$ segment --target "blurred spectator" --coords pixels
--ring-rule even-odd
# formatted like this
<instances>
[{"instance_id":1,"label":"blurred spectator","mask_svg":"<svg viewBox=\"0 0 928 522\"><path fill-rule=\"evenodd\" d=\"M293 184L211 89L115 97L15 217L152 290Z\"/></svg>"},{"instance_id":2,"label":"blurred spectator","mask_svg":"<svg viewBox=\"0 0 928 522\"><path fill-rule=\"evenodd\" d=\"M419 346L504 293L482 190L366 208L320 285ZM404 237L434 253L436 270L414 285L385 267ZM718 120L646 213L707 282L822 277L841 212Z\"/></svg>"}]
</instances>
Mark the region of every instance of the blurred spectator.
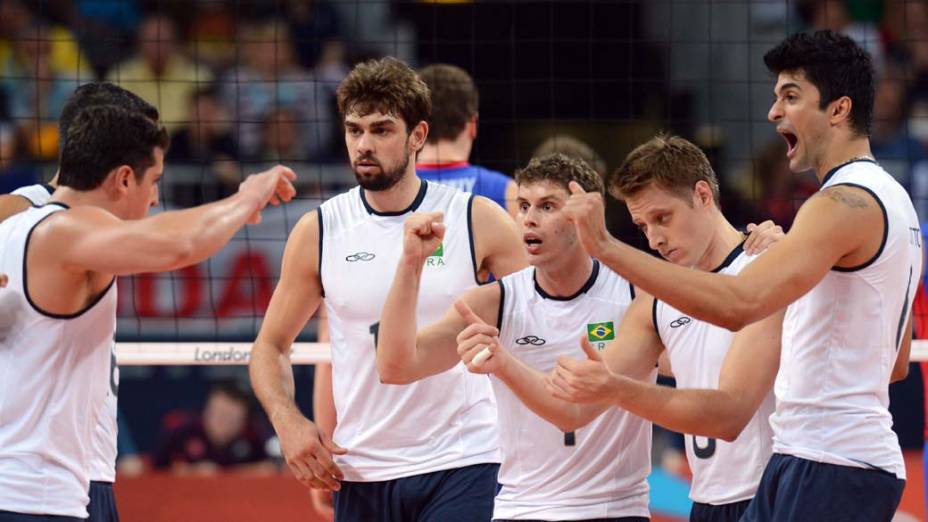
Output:
<instances>
[{"instance_id":1,"label":"blurred spectator","mask_svg":"<svg viewBox=\"0 0 928 522\"><path fill-rule=\"evenodd\" d=\"M325 54L323 50L326 45L332 42L338 42L342 41L337 13L331 5L325 0L289 0L286 7L287 11L287 16L295 46L296 60L301 66L309 70L316 68Z\"/></svg>"},{"instance_id":2,"label":"blurred spectator","mask_svg":"<svg viewBox=\"0 0 928 522\"><path fill-rule=\"evenodd\" d=\"M159 109L162 123L169 131L176 131L187 121L190 96L201 86L212 82L213 74L208 68L199 66L184 55L181 49L176 24L168 17L158 14L146 16L139 28L139 53L109 72L107 79L135 93Z\"/></svg>"},{"instance_id":3,"label":"blurred spectator","mask_svg":"<svg viewBox=\"0 0 928 522\"><path fill-rule=\"evenodd\" d=\"M87 80L93 80L91 64L83 54L70 28L55 24L50 24L45 27L49 48L49 67L52 72L65 78ZM19 33L25 28L32 27L39 23L34 14L25 3L20 0L2 0L0 4L0 62L2 70L8 70L9 64L17 59L14 52L14 41Z\"/></svg>"},{"instance_id":4,"label":"blurred spectator","mask_svg":"<svg viewBox=\"0 0 928 522\"><path fill-rule=\"evenodd\" d=\"M875 24L869 21L859 21L854 19L848 9L847 0L799 0L796 7L804 21L813 29L829 29L847 35L870 53L874 67L878 74L882 71L885 51L883 41L879 30Z\"/></svg>"},{"instance_id":5,"label":"blurred spectator","mask_svg":"<svg viewBox=\"0 0 928 522\"><path fill-rule=\"evenodd\" d=\"M568 134L555 134L547 139L537 146L531 156L536 157L554 153L561 153L571 157L582 159L588 163L596 172L605 179L607 172L606 164L602 156L586 143Z\"/></svg>"},{"instance_id":6,"label":"blurred spectator","mask_svg":"<svg viewBox=\"0 0 928 522\"><path fill-rule=\"evenodd\" d=\"M51 51L50 34L45 26L34 25L22 29L13 39L12 59L7 61L0 72L0 86L5 92L8 102L9 115L17 130L17 140L31 158L43 160L54 160L58 153L58 137L57 118L68 97L77 86L77 81L73 76L69 78L53 70L50 58Z\"/></svg>"},{"instance_id":7,"label":"blurred spectator","mask_svg":"<svg viewBox=\"0 0 928 522\"><path fill-rule=\"evenodd\" d=\"M904 48L911 57L915 70L915 77L928 78L928 0L885 0L884 32L889 41Z\"/></svg>"},{"instance_id":8,"label":"blurred spectator","mask_svg":"<svg viewBox=\"0 0 928 522\"><path fill-rule=\"evenodd\" d=\"M131 48L140 19L140 12L137 0L61 0L54 3L59 11L66 11L64 15L79 36L80 44L93 66L98 77L102 77L107 70L124 58L127 50Z\"/></svg>"},{"instance_id":9,"label":"blurred spectator","mask_svg":"<svg viewBox=\"0 0 928 522\"><path fill-rule=\"evenodd\" d=\"M237 125L235 132L242 155L248 158L260 158L264 155L261 149L263 125L271 111L278 108L289 109L295 116L295 122L299 127L307 156L311 158L327 154L334 141L333 104L331 94L312 75L293 61L293 46L287 25L276 20L271 20L250 25L242 30L241 48L242 65L228 73L222 82L222 97L225 105L231 109L233 119Z\"/></svg>"},{"instance_id":10,"label":"blurred spectator","mask_svg":"<svg viewBox=\"0 0 928 522\"><path fill-rule=\"evenodd\" d=\"M183 7L196 9L189 27L189 49L192 56L199 62L209 66L215 70L222 70L233 64L236 53L236 19L237 11L228 1L216 0L195 0L192 5Z\"/></svg>"},{"instance_id":11,"label":"blurred spectator","mask_svg":"<svg viewBox=\"0 0 928 522\"><path fill-rule=\"evenodd\" d=\"M211 475L222 469L275 470L276 466L270 461L266 449L269 438L265 430L259 429L251 420L251 397L234 384L218 384L210 392L201 417L170 414L165 418L165 429L157 451L153 455L153 465L160 469L170 468L174 473Z\"/></svg>"},{"instance_id":12,"label":"blurred spectator","mask_svg":"<svg viewBox=\"0 0 928 522\"><path fill-rule=\"evenodd\" d=\"M281 162L305 161L304 141L300 133L300 129L295 120L295 115L290 110L283 108L273 109L267 116L262 130L264 159Z\"/></svg>"},{"instance_id":13,"label":"blurred spectator","mask_svg":"<svg viewBox=\"0 0 928 522\"><path fill-rule=\"evenodd\" d=\"M791 225L798 209L804 201L819 189L819 183L812 172L794 173L790 171L784 142L778 138L764 146L753 161L749 171L739 178L751 185L742 188L741 192L750 195L750 199L757 201L761 216L765 219L770 219L787 231Z\"/></svg>"},{"instance_id":14,"label":"blurred spectator","mask_svg":"<svg viewBox=\"0 0 928 522\"><path fill-rule=\"evenodd\" d=\"M874 102L874 114L871 139L871 150L878 162L903 185L912 189L921 185L915 181L915 173L920 171L928 174L928 165L924 165L925 154L920 142L910 134L908 126L910 107L910 77L901 61L892 58L887 61L885 71L877 83Z\"/></svg>"}]
</instances>

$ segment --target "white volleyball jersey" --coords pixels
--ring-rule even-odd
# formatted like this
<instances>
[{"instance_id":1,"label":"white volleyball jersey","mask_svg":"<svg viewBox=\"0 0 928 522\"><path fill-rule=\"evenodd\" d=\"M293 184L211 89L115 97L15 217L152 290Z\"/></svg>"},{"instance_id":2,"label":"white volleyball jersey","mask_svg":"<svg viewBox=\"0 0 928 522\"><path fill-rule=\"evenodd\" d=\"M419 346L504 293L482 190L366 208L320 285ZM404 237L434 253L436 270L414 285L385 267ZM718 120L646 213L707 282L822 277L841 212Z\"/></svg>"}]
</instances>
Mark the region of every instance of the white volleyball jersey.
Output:
<instances>
[{"instance_id":1,"label":"white volleyball jersey","mask_svg":"<svg viewBox=\"0 0 928 522\"><path fill-rule=\"evenodd\" d=\"M774 412L774 395L770 392L737 439L733 442L685 434L686 455L693 477L689 496L695 502L720 505L748 500L755 495L764 469L772 453L772 431L769 424L769 416ZM662 301L655 300L652 315L654 325L667 352L678 388L701 389L717 389L723 362L735 336L733 332L706 322L693 319ZM743 253L743 244L739 244L714 272L732 275L737 274L757 257Z\"/></svg>"},{"instance_id":2,"label":"white volleyball jersey","mask_svg":"<svg viewBox=\"0 0 928 522\"><path fill-rule=\"evenodd\" d=\"M652 423L617 408L611 408L583 428L567 435L534 413L502 382L494 377L492 381L498 405L502 459L499 480L502 487L495 500L494 519L576 520L621 517L649 517L648 503ZM579 344L580 335L586 334L596 348L602 350L614 341L616 330L633 298L633 289L627 281L595 261L589 281L572 297L556 297L546 294L534 281L535 268L530 267L501 279L500 342L514 356L536 370L550 372L561 355L585 359L585 354ZM656 382L656 369L649 380Z\"/></svg>"},{"instance_id":3,"label":"white volleyball jersey","mask_svg":"<svg viewBox=\"0 0 928 522\"><path fill-rule=\"evenodd\" d=\"M93 453L91 458L90 477L91 481L114 482L116 474L115 465L117 454L117 403L119 372L115 357L115 351L112 352L110 384L100 410L92 441L93 447ZM44 184L36 184L19 188L11 193L23 197L31 201L34 206L41 206L46 204L54 191L54 187Z\"/></svg>"},{"instance_id":4,"label":"white volleyball jersey","mask_svg":"<svg viewBox=\"0 0 928 522\"><path fill-rule=\"evenodd\" d=\"M54 188L45 184L36 184L32 185L21 187L13 191L11 194L23 197L30 201L35 206L41 206L46 204L54 191Z\"/></svg>"},{"instance_id":5,"label":"white volleyball jersey","mask_svg":"<svg viewBox=\"0 0 928 522\"><path fill-rule=\"evenodd\" d=\"M0 291L0 510L22 513L86 517L93 436L99 408L103 403L108 385L116 322L116 292L113 284L82 311L72 315L56 315L41 311L30 299L26 276L26 255L31 232L42 220L66 207L53 203L42 207L33 207L0 223L0 271L9 275L9 285Z\"/></svg>"},{"instance_id":6,"label":"white volleyball jersey","mask_svg":"<svg viewBox=\"0 0 928 522\"><path fill-rule=\"evenodd\" d=\"M468 373L462 363L447 371L408 385L381 384L374 357L380 314L402 253L404 221L414 212L443 211L446 234L440 247L426 261L422 275L416 320L420 329L440 319L458 297L477 284L470 218L471 196L452 188L423 181L415 201L403 212L379 213L368 205L359 186L327 201L320 208L320 273L331 338L334 400L338 419L333 439L349 453L335 458L348 481L382 481L481 463L499 462L495 404L488 376Z\"/></svg>"},{"instance_id":7,"label":"white volleyball jersey","mask_svg":"<svg viewBox=\"0 0 928 522\"><path fill-rule=\"evenodd\" d=\"M897 437L891 428L888 386L920 277L922 260L919 221L909 196L905 189L873 161L856 161L837 167L824 178L823 188L847 184L864 189L876 199L883 211L884 233L880 250L867 262L855 268L834 268L810 291L790 307L785 318L780 369L775 386L777 409L771 420L774 433L774 451L813 461L863 468L879 468L905 479L905 469Z\"/></svg>"}]
</instances>

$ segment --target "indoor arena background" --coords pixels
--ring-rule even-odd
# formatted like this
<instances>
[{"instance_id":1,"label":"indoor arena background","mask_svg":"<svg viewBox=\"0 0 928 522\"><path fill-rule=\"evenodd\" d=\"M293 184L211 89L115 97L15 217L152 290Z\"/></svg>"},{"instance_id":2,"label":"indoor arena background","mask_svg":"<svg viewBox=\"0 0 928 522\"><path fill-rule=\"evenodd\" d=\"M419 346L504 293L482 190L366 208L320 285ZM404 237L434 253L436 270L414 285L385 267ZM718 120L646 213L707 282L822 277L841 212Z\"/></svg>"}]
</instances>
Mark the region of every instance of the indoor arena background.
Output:
<instances>
[{"instance_id":1,"label":"indoor arena background","mask_svg":"<svg viewBox=\"0 0 928 522\"><path fill-rule=\"evenodd\" d=\"M198 265L169 274L121 278L119 287L120 419L119 506L123 521L315 520L307 492L287 472L268 424L250 393L245 363L277 279L285 239L296 221L327 198L354 185L334 100L335 88L356 61L392 54L416 67L438 62L460 65L473 76L480 91L479 126L472 162L507 173L525 164L540 143L554 136L582 139L598 154L597 169L611 172L634 145L662 130L680 134L703 147L721 180L723 211L736 226L771 219L788 229L797 208L818 187L812 175L789 175L782 142L766 119L774 85L760 56L787 34L817 27L847 32L872 53L879 74L872 149L879 162L909 190L923 221L928 220L928 2L921 0L693 0L499 1L279 0L0 0L0 193L52 176L58 151L57 117L67 96L81 82L106 79L130 89L157 106L173 139L161 188L163 208L183 208L233 193L243 176L279 161L298 172L298 201L266 211L262 225L246 227L220 254ZM172 465L169 446L178 427L203 415L208 395L246 393L248 420L235 436L261 450L238 462L193 467ZM921 364L914 362L907 380L892 387L892 411L908 464L908 482L898 520L925 520L922 452L926 424ZM688 511L686 466L679 439L666 431L655 437L652 506L655 521L682 520ZM642 248L647 246L619 203L610 200L606 213L611 233ZM313 364L295 366L298 403L308 415L312 410ZM305 361L325 360L325 346L308 344ZM928 310L919 306L916 331L928 337ZM316 340L315 318L299 339L310 344ZM913 359L925 358L928 351L916 343ZM217 415L236 416L235 401Z\"/></svg>"}]
</instances>

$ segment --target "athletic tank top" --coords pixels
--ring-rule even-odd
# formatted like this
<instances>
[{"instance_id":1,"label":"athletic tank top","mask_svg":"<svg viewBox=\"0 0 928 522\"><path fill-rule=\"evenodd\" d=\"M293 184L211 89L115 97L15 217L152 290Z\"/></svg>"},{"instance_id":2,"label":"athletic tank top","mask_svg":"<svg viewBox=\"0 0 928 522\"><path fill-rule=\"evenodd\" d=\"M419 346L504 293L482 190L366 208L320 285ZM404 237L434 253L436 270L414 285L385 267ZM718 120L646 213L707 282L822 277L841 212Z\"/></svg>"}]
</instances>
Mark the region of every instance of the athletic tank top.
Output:
<instances>
[{"instance_id":1,"label":"athletic tank top","mask_svg":"<svg viewBox=\"0 0 928 522\"><path fill-rule=\"evenodd\" d=\"M111 366L108 389L104 400L100 407L92 441L93 451L91 458L90 477L91 481L114 482L116 474L115 465L117 454L117 435L118 431L117 422L119 372L114 350L111 355ZM54 191L54 187L44 184L36 184L17 189L12 194L24 197L32 202L36 206L46 205Z\"/></svg>"},{"instance_id":2,"label":"athletic tank top","mask_svg":"<svg viewBox=\"0 0 928 522\"><path fill-rule=\"evenodd\" d=\"M772 453L772 431L769 424L769 417L775 408L773 392L767 396L737 439L733 442L684 434L687 459L693 476L689 497L694 501L707 504L720 505L748 500L755 495L762 473ZM717 389L722 366L736 333L692 318L661 301L655 299L653 311L654 325L669 357L678 388ZM743 244L739 244L714 272L735 275L757 257L743 253Z\"/></svg>"},{"instance_id":3,"label":"athletic tank top","mask_svg":"<svg viewBox=\"0 0 928 522\"><path fill-rule=\"evenodd\" d=\"M921 238L918 219L910 198L903 187L873 161L855 161L835 168L825 178L822 189L844 184L862 188L876 199L883 213L884 233L880 249L868 262L853 268L834 268L808 293L790 306L785 319L780 369L775 386L777 409L771 420L774 433L774 451L813 461L863 468L879 468L904 479L905 469L897 437L891 428L892 419L888 411L890 378L921 273Z\"/></svg>"},{"instance_id":4,"label":"athletic tank top","mask_svg":"<svg viewBox=\"0 0 928 522\"><path fill-rule=\"evenodd\" d=\"M94 432L100 407L104 402L109 382L116 321L116 289L112 284L87 308L74 315L55 315L42 311L31 301L26 282L26 255L32 231L41 221L66 207L53 203L42 207L33 207L0 223L0 271L10 276L8 287L0 290L0 510L22 513L86 517Z\"/></svg>"},{"instance_id":5,"label":"athletic tank top","mask_svg":"<svg viewBox=\"0 0 928 522\"><path fill-rule=\"evenodd\" d=\"M440 247L424 262L417 313L418 328L440 320L456 298L476 286L475 255L471 229L472 197L453 188L423 181L412 206L400 212L380 213L368 205L359 186L327 201L319 208L320 234L320 272L331 337L334 400L338 419L333 440L350 451L336 459L348 481L382 481L481 463L499 462L495 404L487 376L468 373L462 363L447 371L408 385L381 384L375 361L375 343L382 307L393 279L402 252L403 224L412 212L443 211L446 234Z\"/></svg>"},{"instance_id":6,"label":"athletic tank top","mask_svg":"<svg viewBox=\"0 0 928 522\"><path fill-rule=\"evenodd\" d=\"M495 500L494 519L534 519L553 520L625 517L649 517L648 503L652 424L617 408L611 408L583 428L567 435L534 413L503 383L494 377L492 381L499 408L500 445L503 456L499 477L501 488ZM615 340L615 332L633 297L633 290L629 282L595 261L588 282L572 297L549 296L534 280L535 269L530 267L501 279L500 341L511 354L532 368L546 373L553 369L559 356L587 358L578 342L584 333L596 348L603 350ZM649 381L656 381L656 369Z\"/></svg>"}]
</instances>

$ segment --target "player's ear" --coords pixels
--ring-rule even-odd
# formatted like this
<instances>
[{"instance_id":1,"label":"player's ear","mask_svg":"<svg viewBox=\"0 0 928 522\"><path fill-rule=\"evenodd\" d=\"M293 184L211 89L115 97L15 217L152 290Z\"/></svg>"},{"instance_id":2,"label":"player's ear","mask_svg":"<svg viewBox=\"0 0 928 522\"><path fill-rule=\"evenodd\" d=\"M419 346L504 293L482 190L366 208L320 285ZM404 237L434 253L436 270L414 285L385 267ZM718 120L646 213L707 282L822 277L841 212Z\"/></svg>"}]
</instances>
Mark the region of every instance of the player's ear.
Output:
<instances>
[{"instance_id":1,"label":"player's ear","mask_svg":"<svg viewBox=\"0 0 928 522\"><path fill-rule=\"evenodd\" d=\"M705 207L713 204L713 194L711 189L707 182L703 180L699 180L694 186L694 199L700 206Z\"/></svg>"},{"instance_id":2,"label":"player's ear","mask_svg":"<svg viewBox=\"0 0 928 522\"><path fill-rule=\"evenodd\" d=\"M417 151L421 150L425 143L428 135L429 129L427 122L421 120L412 130L410 134L410 140L413 151L417 152Z\"/></svg>"},{"instance_id":3,"label":"player's ear","mask_svg":"<svg viewBox=\"0 0 928 522\"><path fill-rule=\"evenodd\" d=\"M121 194L128 192L130 185L135 180L130 180L134 175L133 169L127 165L122 165L112 170L105 181L111 190Z\"/></svg>"}]
</instances>

